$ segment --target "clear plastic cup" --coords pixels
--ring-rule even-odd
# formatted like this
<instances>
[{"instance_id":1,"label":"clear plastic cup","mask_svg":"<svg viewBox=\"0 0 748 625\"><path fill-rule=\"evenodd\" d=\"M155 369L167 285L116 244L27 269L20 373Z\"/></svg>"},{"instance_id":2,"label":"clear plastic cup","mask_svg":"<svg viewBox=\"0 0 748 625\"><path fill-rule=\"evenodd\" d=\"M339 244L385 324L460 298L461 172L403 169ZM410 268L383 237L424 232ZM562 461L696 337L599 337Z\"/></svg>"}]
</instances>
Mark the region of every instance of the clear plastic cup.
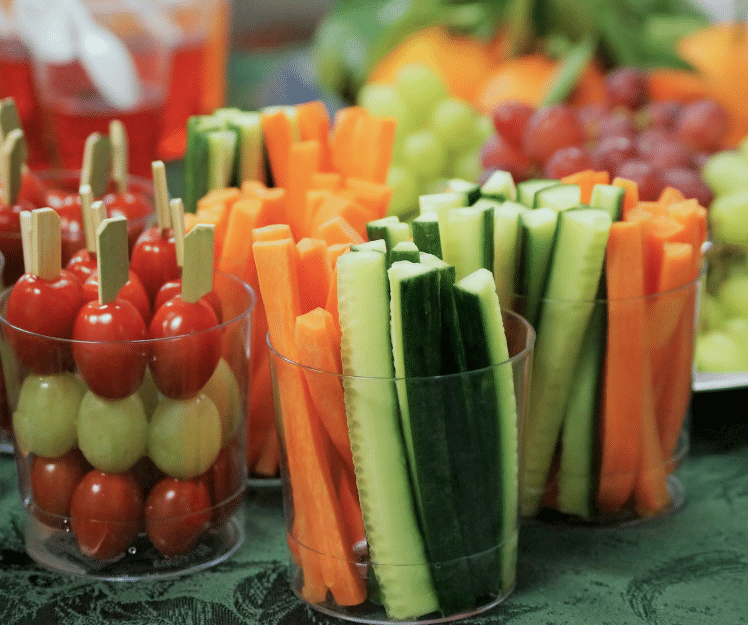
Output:
<instances>
[{"instance_id":1,"label":"clear plastic cup","mask_svg":"<svg viewBox=\"0 0 748 625\"><path fill-rule=\"evenodd\" d=\"M521 510L522 518L574 525L623 525L660 517L678 510L685 501L685 487L676 475L689 450L689 406L692 393L692 375L697 302L700 278L673 290L635 298L588 301L542 300L538 323L533 378L524 429ZM567 341L579 344L579 351L565 363L549 357L555 346ZM583 325L554 323L555 335L543 319L572 319L584 319ZM559 378L555 372L571 366L571 377ZM523 314L526 300L518 297L514 309Z\"/></svg>"},{"instance_id":2,"label":"clear plastic cup","mask_svg":"<svg viewBox=\"0 0 748 625\"><path fill-rule=\"evenodd\" d=\"M25 543L28 554L41 565L56 571L109 580L132 580L179 575L209 567L229 557L243 541L242 499L246 486L245 419L248 394L251 316L257 298L247 283L218 272L213 286L220 302L221 324L200 332L168 338L124 342L78 341L33 334L9 323L7 313L11 288L0 294L0 352L13 425L15 455L21 499L25 509ZM106 360L106 367L93 367L93 357Z\"/></svg>"},{"instance_id":3,"label":"clear plastic cup","mask_svg":"<svg viewBox=\"0 0 748 625\"><path fill-rule=\"evenodd\" d=\"M442 623L482 612L504 600L515 587L518 535L518 446L533 353L534 330L522 317L504 311L504 325L509 345L509 360L488 368L459 374L420 378L369 378L349 376L307 368L269 348L281 451L281 469L289 558L289 581L294 594L314 609L342 619L366 623L412 622ZM415 409L410 399L417 392L424 414L444 416L433 421L435 441L443 433L447 443L433 446L424 454L446 460L431 465L435 471L420 472L418 498L408 476L420 453L408 454L406 436L400 434L398 410L387 401L405 389L412 415ZM375 421L350 434L349 444L330 433L330 419L341 419L342 396L365 408ZM513 389L502 395L500 389L511 375Z\"/></svg>"}]
</instances>

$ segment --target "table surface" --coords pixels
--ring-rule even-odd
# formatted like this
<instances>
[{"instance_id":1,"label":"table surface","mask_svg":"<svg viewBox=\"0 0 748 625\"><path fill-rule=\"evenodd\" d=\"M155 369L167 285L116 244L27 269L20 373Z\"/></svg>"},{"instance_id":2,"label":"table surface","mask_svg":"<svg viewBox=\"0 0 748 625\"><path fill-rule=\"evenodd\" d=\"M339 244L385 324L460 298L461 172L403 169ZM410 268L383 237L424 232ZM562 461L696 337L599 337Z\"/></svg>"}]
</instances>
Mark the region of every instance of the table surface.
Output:
<instances>
[{"instance_id":1,"label":"table surface","mask_svg":"<svg viewBox=\"0 0 748 625\"><path fill-rule=\"evenodd\" d=\"M591 529L528 524L521 526L517 587L511 596L496 608L464 623L515 623L521 625L564 625L580 622L599 625L728 625L748 623L748 438L747 389L696 393L692 403L692 451L681 473L687 497L684 507L671 516L624 528ZM332 624L341 622L308 609L290 591L286 576L286 549L281 498L278 492L249 491L245 503L245 542L229 559L212 568L192 575L151 582L102 582L50 572L35 563L25 554L22 530L23 512L17 492L14 463L9 455L0 456L0 621L5 625L97 625L107 623L134 625ZM292 103L318 97L309 79L304 56L292 47L278 52L231 58L228 103L252 110L266 103ZM171 195L180 195L180 163L167 165Z\"/></svg>"},{"instance_id":2,"label":"table surface","mask_svg":"<svg viewBox=\"0 0 748 625\"><path fill-rule=\"evenodd\" d=\"M529 524L521 526L517 588L507 600L489 612L464 622L472 624L513 623L528 625L562 625L584 623L603 625L697 625L730 625L748 622L748 423L745 417L746 390L696 394L692 403L692 451L680 474L688 495L684 508L666 517L629 527L600 529ZM97 625L107 623L134 625L236 624L291 625L343 623L308 609L290 592L286 575L286 550L281 496L276 491L250 491L245 502L245 541L230 558L210 569L192 575L148 582L103 582L47 571L26 556L22 534L23 512L16 489L14 463L9 455L0 456L0 621L6 625Z\"/></svg>"}]
</instances>

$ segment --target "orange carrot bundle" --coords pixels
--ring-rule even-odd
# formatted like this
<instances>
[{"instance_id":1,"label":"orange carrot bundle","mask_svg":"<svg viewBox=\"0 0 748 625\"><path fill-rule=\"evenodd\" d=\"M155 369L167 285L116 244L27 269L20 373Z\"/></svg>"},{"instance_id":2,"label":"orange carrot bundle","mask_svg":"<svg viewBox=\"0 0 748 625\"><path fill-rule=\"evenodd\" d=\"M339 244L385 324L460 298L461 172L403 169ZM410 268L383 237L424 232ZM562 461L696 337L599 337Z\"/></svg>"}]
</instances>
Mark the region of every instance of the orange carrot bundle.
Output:
<instances>
[{"instance_id":1,"label":"orange carrot bundle","mask_svg":"<svg viewBox=\"0 0 748 625\"><path fill-rule=\"evenodd\" d=\"M308 601L321 601L326 593L321 585L329 589L338 605L355 605L364 601L367 595L366 587L353 562L353 538L338 498L336 480L340 470L339 459L312 400L308 385L300 368L281 359L274 358L275 371L282 423L281 437L284 442L294 509L294 529L299 547L298 551L305 582L302 593ZM299 351L296 345L296 325L301 312L297 273L298 249L291 237L277 241L258 241L252 245L261 291L265 303L271 340L274 348L287 357L298 361Z\"/></svg>"}]
</instances>

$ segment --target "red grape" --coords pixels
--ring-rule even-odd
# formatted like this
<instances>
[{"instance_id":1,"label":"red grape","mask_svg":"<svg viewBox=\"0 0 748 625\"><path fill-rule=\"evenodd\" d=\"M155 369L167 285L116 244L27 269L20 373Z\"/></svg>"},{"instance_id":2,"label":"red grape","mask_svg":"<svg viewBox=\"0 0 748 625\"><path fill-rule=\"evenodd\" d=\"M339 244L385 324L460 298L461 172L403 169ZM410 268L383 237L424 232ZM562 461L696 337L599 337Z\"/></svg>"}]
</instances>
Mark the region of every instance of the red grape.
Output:
<instances>
[{"instance_id":1,"label":"red grape","mask_svg":"<svg viewBox=\"0 0 748 625\"><path fill-rule=\"evenodd\" d=\"M522 139L527 124L535 109L529 104L517 101L508 101L497 107L492 116L494 128L508 143L518 148L522 146Z\"/></svg>"},{"instance_id":2,"label":"red grape","mask_svg":"<svg viewBox=\"0 0 748 625\"><path fill-rule=\"evenodd\" d=\"M552 105L537 109L529 119L523 138L523 147L526 154L531 159L543 164L560 148L575 145L580 145L584 140L584 131L581 123L574 109L567 105Z\"/></svg>"},{"instance_id":3,"label":"red grape","mask_svg":"<svg viewBox=\"0 0 748 625\"><path fill-rule=\"evenodd\" d=\"M592 168L592 160L588 151L584 148L576 146L568 146L557 150L546 163L543 170L543 174L547 178L559 179L571 174Z\"/></svg>"},{"instance_id":4,"label":"red grape","mask_svg":"<svg viewBox=\"0 0 748 625\"><path fill-rule=\"evenodd\" d=\"M600 137L600 129L604 119L610 114L610 110L607 104L600 102L595 102L583 106L578 109L577 114L583 129L585 141L592 141L596 142Z\"/></svg>"},{"instance_id":5,"label":"red grape","mask_svg":"<svg viewBox=\"0 0 748 625\"><path fill-rule=\"evenodd\" d=\"M618 175L617 171L621 163L632 158L636 155L636 149L632 138L624 136L610 136L602 139L594 148L591 155L594 168L599 171L608 171L611 175Z\"/></svg>"},{"instance_id":6,"label":"red grape","mask_svg":"<svg viewBox=\"0 0 748 625\"><path fill-rule=\"evenodd\" d=\"M657 145L653 146L646 158L655 168L662 169L681 167L688 167L691 161L691 151L687 146L677 139L668 136L663 138Z\"/></svg>"},{"instance_id":7,"label":"red grape","mask_svg":"<svg viewBox=\"0 0 748 625\"><path fill-rule=\"evenodd\" d=\"M613 107L622 106L631 110L638 109L644 102L647 96L647 83L646 74L642 71L630 66L623 66L610 71L605 78L606 93L610 103Z\"/></svg>"},{"instance_id":8,"label":"red grape","mask_svg":"<svg viewBox=\"0 0 748 625\"><path fill-rule=\"evenodd\" d=\"M660 172L654 168L651 164L644 160L638 159L632 159L624 162L620 165L616 173L616 176L634 181L638 184L639 200L652 201L657 200L664 186L661 177Z\"/></svg>"},{"instance_id":9,"label":"red grape","mask_svg":"<svg viewBox=\"0 0 748 625\"><path fill-rule=\"evenodd\" d=\"M496 134L489 138L483 146L481 153L481 164L484 169L496 169L510 172L516 181L524 180L530 177L532 169L532 165L528 157L522 149L514 147L504 139L502 135Z\"/></svg>"},{"instance_id":10,"label":"red grape","mask_svg":"<svg viewBox=\"0 0 748 625\"><path fill-rule=\"evenodd\" d=\"M599 123L598 130L600 140L607 137L616 136L621 136L633 138L637 135L638 131L637 125L633 117L627 113L623 112L615 112L602 118Z\"/></svg>"},{"instance_id":11,"label":"red grape","mask_svg":"<svg viewBox=\"0 0 748 625\"><path fill-rule=\"evenodd\" d=\"M713 151L719 149L722 141L728 131L729 121L729 116L725 108L713 100L707 99L700 99L687 104L682 109L676 121L676 132L681 140L695 150Z\"/></svg>"},{"instance_id":12,"label":"red grape","mask_svg":"<svg viewBox=\"0 0 748 625\"><path fill-rule=\"evenodd\" d=\"M681 167L665 169L662 173L662 178L663 186L669 186L678 189L687 198L692 198L697 200L701 206L707 207L712 202L713 196L712 191L701 178L698 173L689 168Z\"/></svg>"},{"instance_id":13,"label":"red grape","mask_svg":"<svg viewBox=\"0 0 748 625\"><path fill-rule=\"evenodd\" d=\"M668 100L648 102L643 109L643 115L644 123L647 128L660 128L669 131L674 130L676 120L680 114L682 108L682 104L676 101Z\"/></svg>"}]
</instances>

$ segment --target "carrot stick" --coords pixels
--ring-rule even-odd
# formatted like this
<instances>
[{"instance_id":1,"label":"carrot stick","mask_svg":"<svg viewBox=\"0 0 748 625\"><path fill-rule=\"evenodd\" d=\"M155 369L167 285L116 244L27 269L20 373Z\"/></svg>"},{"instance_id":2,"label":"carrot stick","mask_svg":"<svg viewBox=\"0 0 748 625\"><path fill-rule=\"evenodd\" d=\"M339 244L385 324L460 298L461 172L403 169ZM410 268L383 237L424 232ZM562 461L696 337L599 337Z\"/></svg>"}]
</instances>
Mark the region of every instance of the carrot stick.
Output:
<instances>
[{"instance_id":1,"label":"carrot stick","mask_svg":"<svg viewBox=\"0 0 748 625\"><path fill-rule=\"evenodd\" d=\"M330 143L330 118L325 104L320 100L313 100L296 105L300 139L302 141L314 140L320 143L320 172L333 172L333 167Z\"/></svg>"},{"instance_id":2,"label":"carrot stick","mask_svg":"<svg viewBox=\"0 0 748 625\"><path fill-rule=\"evenodd\" d=\"M564 184L578 184L580 188L580 201L587 204L590 202L593 188L595 184L608 184L610 179L608 171L597 171L588 169L561 178L560 182Z\"/></svg>"},{"instance_id":3,"label":"carrot stick","mask_svg":"<svg viewBox=\"0 0 748 625\"><path fill-rule=\"evenodd\" d=\"M318 205L314 210L313 220L310 224L310 230L314 231L321 224L335 217L341 217L354 229L362 239L366 239L366 224L372 220L373 214L366 208L350 199L338 194L330 194L323 195Z\"/></svg>"},{"instance_id":4,"label":"carrot stick","mask_svg":"<svg viewBox=\"0 0 748 625\"><path fill-rule=\"evenodd\" d=\"M311 188L317 190L339 191L343 186L343 179L340 173L329 171L318 171L313 174L311 180ZM322 162L319 166L322 167Z\"/></svg>"},{"instance_id":5,"label":"carrot stick","mask_svg":"<svg viewBox=\"0 0 748 625\"><path fill-rule=\"evenodd\" d=\"M251 347L252 364L250 378L249 404L247 434L247 449L248 469L250 473L270 477L274 476L278 473L277 452L277 443L276 441L275 463L272 459L272 454L266 447L269 438L277 438L272 391L269 356L268 351L263 341L262 345L254 344ZM265 332L267 331L267 321L264 320ZM265 320L264 309L262 315Z\"/></svg>"},{"instance_id":6,"label":"carrot stick","mask_svg":"<svg viewBox=\"0 0 748 625\"><path fill-rule=\"evenodd\" d=\"M338 488L340 502L346 524L349 529L353 548L355 549L357 545L366 545L366 540L365 529L354 472L346 466L343 466L340 475L340 482Z\"/></svg>"},{"instance_id":7,"label":"carrot stick","mask_svg":"<svg viewBox=\"0 0 748 625\"><path fill-rule=\"evenodd\" d=\"M666 465L663 460L663 456L655 418L651 385L647 382L643 389L645 396L641 399L645 409L642 414L641 449L641 459L639 469L634 487L634 507L637 513L641 517L656 515L664 510L671 503L667 483ZM651 361L645 358L645 380L651 380Z\"/></svg>"},{"instance_id":8,"label":"carrot stick","mask_svg":"<svg viewBox=\"0 0 748 625\"><path fill-rule=\"evenodd\" d=\"M349 175L373 182L383 184L387 183L387 175L391 164L397 120L392 117L385 117L370 115L361 118L355 132L356 138L354 143L358 146L366 146L366 149L358 149L358 158L353 162L357 165Z\"/></svg>"},{"instance_id":9,"label":"carrot stick","mask_svg":"<svg viewBox=\"0 0 748 625\"><path fill-rule=\"evenodd\" d=\"M286 215L287 193L285 189L279 188L268 188L261 184L257 185L251 183L256 181L246 181L242 185L242 193L245 197L259 199L264 203L263 211L268 215L259 226L277 223L288 223Z\"/></svg>"},{"instance_id":10,"label":"carrot stick","mask_svg":"<svg viewBox=\"0 0 748 625\"><path fill-rule=\"evenodd\" d=\"M677 202L682 201L686 199L682 192L680 190L673 187L667 186L662 191L659 196L657 201L663 204L668 205Z\"/></svg>"},{"instance_id":11,"label":"carrot stick","mask_svg":"<svg viewBox=\"0 0 748 625\"><path fill-rule=\"evenodd\" d=\"M392 188L386 184L381 184L357 178L350 177L345 179L344 186L344 191L346 195L358 203L368 208L372 211L372 220L384 217L388 214L389 207L392 195Z\"/></svg>"},{"instance_id":12,"label":"carrot stick","mask_svg":"<svg viewBox=\"0 0 748 625\"><path fill-rule=\"evenodd\" d=\"M607 348L604 371L601 419L601 471L598 498L599 509L608 512L619 511L631 496L640 462L642 422L642 398L645 384L649 383L644 376L645 337L644 292L644 274L641 226L639 222L618 221L611 225L606 256L606 277L608 293L608 321Z\"/></svg>"},{"instance_id":13,"label":"carrot stick","mask_svg":"<svg viewBox=\"0 0 748 625\"><path fill-rule=\"evenodd\" d=\"M299 262L298 269L301 306L301 312L306 313L318 307L324 306L327 297L332 270L326 243L322 240L306 237L297 242L299 254Z\"/></svg>"},{"instance_id":14,"label":"carrot stick","mask_svg":"<svg viewBox=\"0 0 748 625\"><path fill-rule=\"evenodd\" d=\"M323 308L316 308L296 318L295 339L299 355L299 363L311 369L305 369L304 373L313 403L331 440L349 469L354 470L344 401L342 381L339 376L342 372L340 352L340 337L331 314Z\"/></svg>"},{"instance_id":15,"label":"carrot stick","mask_svg":"<svg viewBox=\"0 0 748 625\"><path fill-rule=\"evenodd\" d=\"M334 265L333 268L327 297L325 305L325 309L330 313L332 319L338 335L338 339L340 339L341 332L340 328L338 308L337 278L338 274L337 269L337 265Z\"/></svg>"},{"instance_id":16,"label":"carrot stick","mask_svg":"<svg viewBox=\"0 0 748 625\"><path fill-rule=\"evenodd\" d=\"M366 599L365 581L359 576L351 557L352 545L337 498L334 480L337 456L331 453L330 443L314 407L304 377L299 368L279 359L275 359L277 388L280 402L287 463L289 474L295 515L300 515L300 542L308 547L309 559L305 564L306 568L317 569L339 605L354 605ZM298 362L298 351L295 345L295 324L300 312L297 269L298 250L292 238L279 241L258 241L252 245L261 290L265 304L272 344L277 351Z\"/></svg>"},{"instance_id":17,"label":"carrot stick","mask_svg":"<svg viewBox=\"0 0 748 625\"><path fill-rule=\"evenodd\" d=\"M685 227L670 217L658 215L641 222L644 249L645 275L645 293L657 293L660 272L663 260L663 247L666 242L689 242L689 234Z\"/></svg>"},{"instance_id":18,"label":"carrot stick","mask_svg":"<svg viewBox=\"0 0 748 625\"><path fill-rule=\"evenodd\" d=\"M317 228L316 234L327 242L328 246L340 243L347 243L351 244L362 243L365 239L342 217L338 215L320 224Z\"/></svg>"},{"instance_id":19,"label":"carrot stick","mask_svg":"<svg viewBox=\"0 0 748 625\"><path fill-rule=\"evenodd\" d=\"M222 253L219 259L219 270L233 275L241 279L246 280L247 259L251 256L251 236L246 235L256 227L257 216L263 206L259 199L242 199L235 202L228 220L222 248Z\"/></svg>"},{"instance_id":20,"label":"carrot stick","mask_svg":"<svg viewBox=\"0 0 748 625\"><path fill-rule=\"evenodd\" d=\"M351 244L349 243L339 243L339 244L328 245L328 252L330 260L331 266L334 269L339 256L349 251Z\"/></svg>"},{"instance_id":21,"label":"carrot stick","mask_svg":"<svg viewBox=\"0 0 748 625\"><path fill-rule=\"evenodd\" d=\"M330 140L331 153L334 171L338 172L344 177L351 175L356 176L356 155L362 151L361 146L356 144L357 136L357 127L361 120L369 116L368 112L365 108L358 106L348 106L337 111L335 115Z\"/></svg>"},{"instance_id":22,"label":"carrot stick","mask_svg":"<svg viewBox=\"0 0 748 625\"><path fill-rule=\"evenodd\" d=\"M235 187L228 187L226 188L212 189L204 196L197 201L197 209L219 203L220 204L224 204L229 207L241 196L241 192L239 188Z\"/></svg>"},{"instance_id":23,"label":"carrot stick","mask_svg":"<svg viewBox=\"0 0 748 625\"><path fill-rule=\"evenodd\" d=\"M291 118L292 113L282 107L272 107L261 112L261 124L273 181L275 187L285 188L288 180L288 158L291 147L299 139L298 130Z\"/></svg>"},{"instance_id":24,"label":"carrot stick","mask_svg":"<svg viewBox=\"0 0 748 625\"><path fill-rule=\"evenodd\" d=\"M693 279L694 257L700 257L699 253L688 243L665 243L658 287L661 294L653 303L655 308L651 318L654 371L654 395L658 421L659 440L662 446L663 457L667 460L673 456L691 396L691 366L693 353L694 327L695 288L680 289Z\"/></svg>"},{"instance_id":25,"label":"carrot stick","mask_svg":"<svg viewBox=\"0 0 748 625\"><path fill-rule=\"evenodd\" d=\"M622 214L624 219L629 210L635 206L639 202L638 184L631 180L619 177L614 177L612 183L614 186L618 186L624 188L624 198Z\"/></svg>"},{"instance_id":26,"label":"carrot stick","mask_svg":"<svg viewBox=\"0 0 748 625\"><path fill-rule=\"evenodd\" d=\"M288 166L286 192L286 214L287 220L296 239L301 239L308 230L308 217L306 213L306 195L311 186L311 176L319 170L321 149L318 141L305 141L292 144L288 157Z\"/></svg>"}]
</instances>

